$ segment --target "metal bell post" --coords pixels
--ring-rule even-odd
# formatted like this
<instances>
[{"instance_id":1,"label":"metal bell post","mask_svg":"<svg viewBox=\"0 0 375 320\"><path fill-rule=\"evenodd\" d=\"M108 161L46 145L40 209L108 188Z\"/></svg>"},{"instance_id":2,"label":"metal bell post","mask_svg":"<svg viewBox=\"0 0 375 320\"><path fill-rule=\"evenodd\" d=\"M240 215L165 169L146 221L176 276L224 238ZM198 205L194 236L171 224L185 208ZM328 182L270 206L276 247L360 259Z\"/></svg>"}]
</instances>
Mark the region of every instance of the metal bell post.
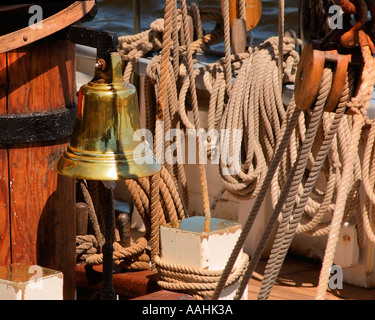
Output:
<instances>
[{"instance_id":1,"label":"metal bell post","mask_svg":"<svg viewBox=\"0 0 375 320\"><path fill-rule=\"evenodd\" d=\"M60 159L57 165L58 173L77 179L94 180L102 180L107 189L107 203L112 203L115 180L144 177L153 175L161 170L161 166L154 156L152 150L144 148L142 153L133 152L141 142L135 141L133 137L135 133L140 127L137 94L135 87L131 84L124 82L122 76L122 63L121 58L117 51L117 36L108 37L108 33L75 26L70 35L74 42L96 47L98 51L94 77L91 81L80 88L78 95L78 103L76 120L69 146ZM107 205L105 243L103 247L103 287L101 295L102 299L115 299L113 284L113 254L112 231L114 215L112 205ZM90 37L82 36L82 33L90 35ZM89 38L89 44L84 40Z\"/></svg>"}]
</instances>

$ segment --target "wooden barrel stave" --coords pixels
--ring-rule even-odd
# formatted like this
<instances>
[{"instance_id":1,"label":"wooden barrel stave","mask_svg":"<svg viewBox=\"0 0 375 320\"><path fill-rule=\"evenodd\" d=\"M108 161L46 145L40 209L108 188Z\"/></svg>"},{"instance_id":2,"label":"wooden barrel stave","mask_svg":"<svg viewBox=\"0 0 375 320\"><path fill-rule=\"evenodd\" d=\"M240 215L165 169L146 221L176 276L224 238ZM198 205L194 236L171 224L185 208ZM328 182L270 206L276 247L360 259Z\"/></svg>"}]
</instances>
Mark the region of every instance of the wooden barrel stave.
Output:
<instances>
[{"instance_id":1,"label":"wooden barrel stave","mask_svg":"<svg viewBox=\"0 0 375 320\"><path fill-rule=\"evenodd\" d=\"M5 205L0 205L0 264L19 263L36 264L64 272L64 299L75 299L75 180L57 175L55 164L68 145L69 137L55 141L0 146L0 202ZM76 103L75 69L75 45L65 40L55 41L45 38L34 43L0 55L0 114L21 114L57 110Z\"/></svg>"}]
</instances>

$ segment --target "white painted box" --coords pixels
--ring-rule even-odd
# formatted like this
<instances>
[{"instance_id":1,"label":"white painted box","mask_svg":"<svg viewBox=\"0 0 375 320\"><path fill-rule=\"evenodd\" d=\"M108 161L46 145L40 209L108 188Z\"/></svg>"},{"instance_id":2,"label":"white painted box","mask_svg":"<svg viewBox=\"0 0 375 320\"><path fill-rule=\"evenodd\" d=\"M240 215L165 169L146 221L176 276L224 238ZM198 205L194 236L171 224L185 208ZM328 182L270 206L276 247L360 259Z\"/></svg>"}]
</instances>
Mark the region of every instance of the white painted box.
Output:
<instances>
[{"instance_id":1,"label":"white painted box","mask_svg":"<svg viewBox=\"0 0 375 320\"><path fill-rule=\"evenodd\" d=\"M57 271L50 269L41 267L37 265L19 264L10 264L12 265L0 266L0 300L63 300L63 276L62 272Z\"/></svg>"},{"instance_id":2,"label":"white painted box","mask_svg":"<svg viewBox=\"0 0 375 320\"><path fill-rule=\"evenodd\" d=\"M240 223L233 221L220 219L211 217L210 222L210 232L204 232L204 224L205 218L202 216L194 216L182 220L178 226L168 224L160 227L161 257L167 263L176 264L214 271L223 270L240 235L242 227ZM223 290L220 299L232 299L239 284L234 284ZM242 249L236 261L235 266L239 265L242 255ZM243 299L247 299L248 293L246 288Z\"/></svg>"}]
</instances>

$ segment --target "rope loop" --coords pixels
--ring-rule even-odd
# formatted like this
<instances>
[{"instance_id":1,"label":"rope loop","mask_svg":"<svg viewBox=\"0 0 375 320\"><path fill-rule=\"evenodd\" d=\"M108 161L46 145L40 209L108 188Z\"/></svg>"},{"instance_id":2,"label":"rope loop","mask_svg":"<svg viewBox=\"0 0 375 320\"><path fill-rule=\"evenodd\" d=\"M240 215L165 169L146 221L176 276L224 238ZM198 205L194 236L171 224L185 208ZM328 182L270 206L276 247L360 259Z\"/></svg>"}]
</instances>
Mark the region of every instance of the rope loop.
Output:
<instances>
[{"instance_id":1,"label":"rope loop","mask_svg":"<svg viewBox=\"0 0 375 320\"><path fill-rule=\"evenodd\" d=\"M241 282L235 298L239 299L258 261L275 223L279 224L258 299L266 299L276 279L294 235L303 233L310 236L329 235L316 299L324 297L341 225L355 215L357 220L358 243L363 248L366 233L368 239L375 243L375 165L373 167L375 126L366 115L375 81L375 62L369 46L361 46L364 65L361 75L361 85L358 92L354 92L356 77L353 67L349 67L340 101L335 113L323 113L323 107L332 86L332 70L330 65L325 68L314 110L301 112L296 106L293 98L288 106L284 105L281 84L294 83L299 59L298 48L302 43L293 30L268 39L256 47L251 47L243 54L230 54L228 1L221 1L221 8L199 8L195 1L188 7L185 0L181 0L181 8L177 9L177 0L167 0L164 18L153 21L149 29L138 34L119 37L120 51L125 66L124 81L131 81L136 63L141 57L150 56L145 79L145 104L148 128L154 133L156 141L160 141L168 129L197 130L197 143L202 141L201 130L218 130L221 136L218 141L208 141L207 148L199 148L200 153L206 152L209 159L218 158L217 173L226 191L241 199L255 198L255 202L239 239L224 270L210 271L169 264L160 257L158 228L164 223L178 221L188 216L189 198L184 164L165 164L159 174L152 177L125 181L133 202L146 227L145 235L129 248L123 248L114 240L114 264L130 269L155 267L161 275L160 286L172 290L182 290L192 294L198 299L216 299L223 288L234 282ZM93 264L101 263L104 240L103 219L98 189L84 181L79 181L83 196L89 207L90 235L76 237L77 260ZM322 40L327 34L327 0L302 0L302 26L305 36ZM243 253L239 266L233 267L268 190L274 211L256 251L251 260ZM200 76L209 95L208 122L203 129L200 122L196 82ZM197 53L213 52L209 46L224 40L225 56L215 62L196 67ZM205 166L200 164L199 168L204 216L208 222L211 214ZM189 40L187 14L192 15L197 37ZM216 21L215 28L209 32L203 30L202 21ZM362 161L360 152L361 137L365 139L365 149ZM364 202L359 189L363 184L365 192ZM156 120L165 122L161 130Z\"/></svg>"},{"instance_id":2,"label":"rope loop","mask_svg":"<svg viewBox=\"0 0 375 320\"><path fill-rule=\"evenodd\" d=\"M209 299L212 295L217 282L223 270L211 270L191 267L189 266L169 263L165 261L159 256L157 256L155 261L157 270L161 277L158 283L163 289L178 291L184 291L192 295L198 300ZM249 259L247 254L243 253L238 263L234 267L230 275L225 284L225 288L239 281L243 275L247 267Z\"/></svg>"}]
</instances>

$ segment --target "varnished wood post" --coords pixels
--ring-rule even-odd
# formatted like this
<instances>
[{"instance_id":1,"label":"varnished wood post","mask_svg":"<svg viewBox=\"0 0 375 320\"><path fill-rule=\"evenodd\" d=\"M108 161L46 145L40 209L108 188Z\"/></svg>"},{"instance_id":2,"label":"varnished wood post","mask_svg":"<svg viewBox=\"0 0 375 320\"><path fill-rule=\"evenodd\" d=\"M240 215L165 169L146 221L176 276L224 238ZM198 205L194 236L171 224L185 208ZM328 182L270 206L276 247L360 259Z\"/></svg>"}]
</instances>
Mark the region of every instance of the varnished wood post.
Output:
<instances>
[{"instance_id":1,"label":"varnished wood post","mask_svg":"<svg viewBox=\"0 0 375 320\"><path fill-rule=\"evenodd\" d=\"M88 234L88 206L86 203L80 202L76 204L76 236L81 235L83 236Z\"/></svg>"}]
</instances>

